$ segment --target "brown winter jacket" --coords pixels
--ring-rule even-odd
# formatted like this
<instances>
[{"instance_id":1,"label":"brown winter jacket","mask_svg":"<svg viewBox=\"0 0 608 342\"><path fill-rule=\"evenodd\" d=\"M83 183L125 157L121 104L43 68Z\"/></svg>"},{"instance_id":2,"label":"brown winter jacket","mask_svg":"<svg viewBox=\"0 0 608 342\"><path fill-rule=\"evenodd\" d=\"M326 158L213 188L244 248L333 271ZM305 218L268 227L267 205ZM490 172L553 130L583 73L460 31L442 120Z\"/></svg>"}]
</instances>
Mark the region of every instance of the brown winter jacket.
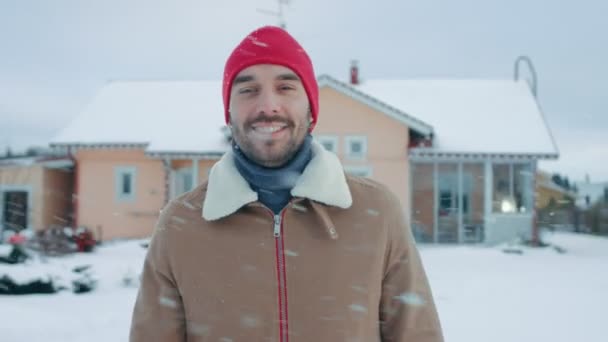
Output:
<instances>
[{"instance_id":1,"label":"brown winter jacket","mask_svg":"<svg viewBox=\"0 0 608 342\"><path fill-rule=\"evenodd\" d=\"M313 141L313 158L292 190L293 199L278 216L257 201L257 195L240 175L229 152L212 168L208 182L170 202L162 211L146 257L141 284L134 311L130 334L131 342L174 341L275 341L308 342L367 341L438 342L443 341L439 320L425 273L397 197L384 186L371 180L345 175L337 157Z\"/></svg>"}]
</instances>

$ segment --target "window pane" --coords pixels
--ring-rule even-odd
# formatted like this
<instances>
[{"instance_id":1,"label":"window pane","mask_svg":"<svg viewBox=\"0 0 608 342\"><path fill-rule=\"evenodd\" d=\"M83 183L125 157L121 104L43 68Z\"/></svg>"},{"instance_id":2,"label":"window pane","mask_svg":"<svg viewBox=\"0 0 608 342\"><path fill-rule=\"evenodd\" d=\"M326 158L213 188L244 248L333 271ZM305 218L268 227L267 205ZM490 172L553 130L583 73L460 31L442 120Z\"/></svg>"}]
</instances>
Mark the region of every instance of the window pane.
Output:
<instances>
[{"instance_id":1,"label":"window pane","mask_svg":"<svg viewBox=\"0 0 608 342\"><path fill-rule=\"evenodd\" d=\"M517 164L513 166L514 180L514 195L515 205L518 212L522 213L526 212L530 212L532 208L532 188L533 176L530 164Z\"/></svg>"},{"instance_id":2,"label":"window pane","mask_svg":"<svg viewBox=\"0 0 608 342\"><path fill-rule=\"evenodd\" d=\"M458 227L459 207L460 205L458 195L458 168L457 164L451 163L438 164L438 199L439 207L437 213L437 226L438 242L454 242L458 241Z\"/></svg>"},{"instance_id":3,"label":"window pane","mask_svg":"<svg viewBox=\"0 0 608 342\"><path fill-rule=\"evenodd\" d=\"M131 179L131 174L127 173L123 173L122 176L122 193L123 195L127 195L131 194L131 186L132 188Z\"/></svg>"},{"instance_id":4,"label":"window pane","mask_svg":"<svg viewBox=\"0 0 608 342\"><path fill-rule=\"evenodd\" d=\"M362 146L361 142L357 141L354 141L350 143L351 149L351 153L355 155L358 155L362 153Z\"/></svg>"},{"instance_id":5,"label":"window pane","mask_svg":"<svg viewBox=\"0 0 608 342\"><path fill-rule=\"evenodd\" d=\"M182 175L183 179L183 188L184 186L183 192L186 192L191 190L192 188L192 174L190 173L185 173Z\"/></svg>"},{"instance_id":6,"label":"window pane","mask_svg":"<svg viewBox=\"0 0 608 342\"><path fill-rule=\"evenodd\" d=\"M493 167L493 212L500 213L509 213L515 211L515 205L511 190L512 185L510 179L511 179L510 172L510 164L494 164Z\"/></svg>"}]
</instances>

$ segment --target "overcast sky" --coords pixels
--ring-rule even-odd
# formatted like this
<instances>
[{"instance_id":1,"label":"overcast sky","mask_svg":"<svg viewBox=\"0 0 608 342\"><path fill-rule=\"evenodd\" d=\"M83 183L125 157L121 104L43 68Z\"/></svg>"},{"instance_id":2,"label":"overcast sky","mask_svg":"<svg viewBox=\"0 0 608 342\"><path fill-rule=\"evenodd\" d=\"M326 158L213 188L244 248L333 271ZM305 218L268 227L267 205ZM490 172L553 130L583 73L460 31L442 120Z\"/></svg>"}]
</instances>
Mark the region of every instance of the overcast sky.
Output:
<instances>
[{"instance_id":1,"label":"overcast sky","mask_svg":"<svg viewBox=\"0 0 608 342\"><path fill-rule=\"evenodd\" d=\"M388 78L464 78L509 79L513 77L513 64L517 56L524 54L532 58L539 77L539 100L561 153L560 161L540 163L543 170L563 172L572 179L582 179L586 173L594 180L608 180L608 19L608 1L602 0L442 0L407 1L369 0L291 0L285 11L288 29L307 49L313 60L317 74L326 73L343 79L347 78L350 60L358 58L363 79ZM32 145L43 145L89 102L102 85L109 79L220 79L225 60L233 47L250 31L263 24L277 24L277 19L259 12L258 8L275 10L278 2L271 0L164 0L98 0L0 0L0 153L9 145L16 151Z\"/></svg>"}]
</instances>

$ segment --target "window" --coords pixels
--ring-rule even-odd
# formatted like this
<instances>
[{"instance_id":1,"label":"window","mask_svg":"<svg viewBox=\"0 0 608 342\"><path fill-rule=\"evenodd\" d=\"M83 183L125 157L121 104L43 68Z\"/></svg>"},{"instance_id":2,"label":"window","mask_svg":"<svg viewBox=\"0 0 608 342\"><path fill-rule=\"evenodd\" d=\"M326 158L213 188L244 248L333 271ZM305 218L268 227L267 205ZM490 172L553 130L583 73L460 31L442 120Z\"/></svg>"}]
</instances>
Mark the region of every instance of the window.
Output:
<instances>
[{"instance_id":1,"label":"window","mask_svg":"<svg viewBox=\"0 0 608 342\"><path fill-rule=\"evenodd\" d=\"M173 171L173 185L172 190L173 192L172 197L178 196L193 189L193 175L191 167L186 167Z\"/></svg>"},{"instance_id":2,"label":"window","mask_svg":"<svg viewBox=\"0 0 608 342\"><path fill-rule=\"evenodd\" d=\"M438 215L441 217L445 217L458 215L459 209L458 186L458 171L457 164L449 163L443 163L438 165L438 177L437 181L438 189Z\"/></svg>"},{"instance_id":3,"label":"window","mask_svg":"<svg viewBox=\"0 0 608 342\"><path fill-rule=\"evenodd\" d=\"M325 135L321 135L316 137L317 141L328 151L330 152L337 153L338 149L338 137L336 136Z\"/></svg>"},{"instance_id":4,"label":"window","mask_svg":"<svg viewBox=\"0 0 608 342\"><path fill-rule=\"evenodd\" d=\"M132 192L132 174L128 173L124 173L120 176L122 176L122 189L121 194L124 195L130 195Z\"/></svg>"},{"instance_id":5,"label":"window","mask_svg":"<svg viewBox=\"0 0 608 342\"><path fill-rule=\"evenodd\" d=\"M515 202L515 206L519 212L523 213L532 211L533 207L532 202L533 180L534 176L532 172L529 164L516 164L512 166L513 168L513 195Z\"/></svg>"},{"instance_id":6,"label":"window","mask_svg":"<svg viewBox=\"0 0 608 342\"><path fill-rule=\"evenodd\" d=\"M529 164L493 164L493 212L498 213L525 213L532 211L532 187L533 175Z\"/></svg>"},{"instance_id":7,"label":"window","mask_svg":"<svg viewBox=\"0 0 608 342\"><path fill-rule=\"evenodd\" d=\"M356 159L358 160L365 159L367 154L367 136L345 136L346 150L346 157L350 159Z\"/></svg>"},{"instance_id":8,"label":"window","mask_svg":"<svg viewBox=\"0 0 608 342\"><path fill-rule=\"evenodd\" d=\"M371 177L372 175L372 171L371 167L367 166L344 166L344 169L347 174L355 176L364 177Z\"/></svg>"},{"instance_id":9,"label":"window","mask_svg":"<svg viewBox=\"0 0 608 342\"><path fill-rule=\"evenodd\" d=\"M116 199L119 201L133 201L135 198L136 175L136 171L135 167L115 167L115 187Z\"/></svg>"}]
</instances>

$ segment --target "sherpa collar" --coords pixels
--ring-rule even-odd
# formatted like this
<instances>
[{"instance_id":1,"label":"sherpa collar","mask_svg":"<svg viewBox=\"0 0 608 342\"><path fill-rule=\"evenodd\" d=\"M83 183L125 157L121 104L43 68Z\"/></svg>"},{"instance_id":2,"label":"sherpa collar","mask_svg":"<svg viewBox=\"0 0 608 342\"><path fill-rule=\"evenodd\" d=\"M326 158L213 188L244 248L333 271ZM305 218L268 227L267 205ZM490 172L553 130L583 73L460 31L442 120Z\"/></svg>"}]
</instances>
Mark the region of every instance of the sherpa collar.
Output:
<instances>
[{"instance_id":1,"label":"sherpa collar","mask_svg":"<svg viewBox=\"0 0 608 342\"><path fill-rule=\"evenodd\" d=\"M312 151L313 157L291 191L292 196L306 198L321 203L346 209L352 205L352 199L341 163L335 154L327 151L317 142L313 140L312 145ZM203 205L202 217L207 220L216 220L229 215L235 212L244 205L259 200L256 192L252 190L247 182L241 175L235 165L233 151L229 151L211 168L206 195Z\"/></svg>"}]
</instances>

